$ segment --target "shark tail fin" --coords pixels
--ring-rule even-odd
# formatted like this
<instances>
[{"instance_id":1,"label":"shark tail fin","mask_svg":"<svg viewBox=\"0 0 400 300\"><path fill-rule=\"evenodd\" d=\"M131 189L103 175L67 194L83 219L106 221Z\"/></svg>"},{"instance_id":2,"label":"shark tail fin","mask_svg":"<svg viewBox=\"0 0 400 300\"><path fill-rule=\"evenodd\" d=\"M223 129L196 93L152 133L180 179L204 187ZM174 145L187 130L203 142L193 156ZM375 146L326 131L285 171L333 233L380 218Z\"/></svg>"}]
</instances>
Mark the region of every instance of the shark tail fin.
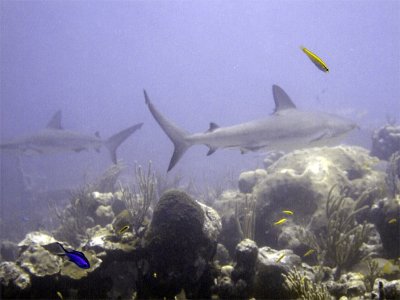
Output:
<instances>
[{"instance_id":1,"label":"shark tail fin","mask_svg":"<svg viewBox=\"0 0 400 300\"><path fill-rule=\"evenodd\" d=\"M171 122L164 117L154 106L151 102L145 90L144 91L145 103L146 103L150 111L154 118L163 130L174 144L174 151L169 164L167 172L173 168L183 155L186 151L192 144L187 140L189 133L181 129Z\"/></svg>"},{"instance_id":2,"label":"shark tail fin","mask_svg":"<svg viewBox=\"0 0 400 300\"><path fill-rule=\"evenodd\" d=\"M115 164L117 164L116 150L120 145L123 142L132 134L137 130L141 128L143 124L144 123L140 123L123 130L112 136L105 141L105 145L109 151L111 156L112 162Z\"/></svg>"}]
</instances>

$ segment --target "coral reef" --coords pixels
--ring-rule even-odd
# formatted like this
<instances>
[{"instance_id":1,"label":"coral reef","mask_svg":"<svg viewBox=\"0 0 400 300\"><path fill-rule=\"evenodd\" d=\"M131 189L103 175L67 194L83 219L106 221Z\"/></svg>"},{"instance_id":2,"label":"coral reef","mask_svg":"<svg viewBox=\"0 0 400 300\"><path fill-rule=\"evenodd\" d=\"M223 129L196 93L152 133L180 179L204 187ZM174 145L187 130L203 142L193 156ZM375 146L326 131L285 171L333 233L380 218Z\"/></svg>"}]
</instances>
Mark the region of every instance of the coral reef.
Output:
<instances>
[{"instance_id":1,"label":"coral reef","mask_svg":"<svg viewBox=\"0 0 400 300\"><path fill-rule=\"evenodd\" d=\"M288 272L296 266L299 266L301 262L300 257L296 255L290 250L284 250L278 251L268 247L259 248L257 260L256 273L254 283L254 297L257 299L263 299L267 298L272 299L290 299L291 295L290 291L284 286L285 279L283 275L288 274Z\"/></svg>"},{"instance_id":2,"label":"coral reef","mask_svg":"<svg viewBox=\"0 0 400 300\"><path fill-rule=\"evenodd\" d=\"M361 148L340 146L331 148L314 148L296 151L282 157L268 168L266 177L255 185L252 192L257 201L257 212L255 230L255 241L260 245L267 245L277 248L286 246L279 244L279 237L292 222L288 222L281 227L273 226L274 222L282 218L282 210L290 210L295 213L289 219L298 225L310 226L315 230L326 225L325 209L327 200L325 196L333 185L338 185L339 188L348 187L348 196L356 199L372 186L385 186L384 174L370 167L377 163L376 159L369 156L366 150Z\"/></svg>"},{"instance_id":3,"label":"coral reef","mask_svg":"<svg viewBox=\"0 0 400 300\"><path fill-rule=\"evenodd\" d=\"M26 291L31 287L31 281L28 273L23 270L20 266L13 262L0 262L0 283L2 288L1 291L1 296L5 298L25 298L29 295Z\"/></svg>"},{"instance_id":4,"label":"coral reef","mask_svg":"<svg viewBox=\"0 0 400 300\"><path fill-rule=\"evenodd\" d=\"M142 274L141 284L138 288L138 298L155 297L160 298L164 297L171 298L178 294L183 287L188 298L210 298L210 288L212 280L210 265L211 260L215 253L217 244L216 240L209 240L210 236L203 231L206 218L209 218L198 203L189 197L186 193L176 190L171 190L163 194L155 208L149 230L145 237L145 259L148 264L148 271Z\"/></svg>"},{"instance_id":5,"label":"coral reef","mask_svg":"<svg viewBox=\"0 0 400 300\"><path fill-rule=\"evenodd\" d=\"M398 258L400 255L400 228L399 224L400 220L399 218L400 214L400 196L398 195L394 198L390 198L386 197L380 200L372 206L370 216L371 214L371 220L376 227L379 233L382 243L383 248L385 255L389 258ZM391 222L392 219L395 222Z\"/></svg>"},{"instance_id":6,"label":"coral reef","mask_svg":"<svg viewBox=\"0 0 400 300\"><path fill-rule=\"evenodd\" d=\"M157 196L156 192L157 190L157 183L156 179L155 174L152 170L152 165L150 161L146 175L140 165L135 165L135 177L136 181L133 187L133 191L128 188L121 188L122 194L121 198L124 203L126 208L130 215L130 223L134 230L136 234L138 234L148 213L150 207L155 200Z\"/></svg>"},{"instance_id":7,"label":"coral reef","mask_svg":"<svg viewBox=\"0 0 400 300\"><path fill-rule=\"evenodd\" d=\"M250 298L252 295L255 272L258 253L258 248L254 241L249 239L245 239L239 243L236 248L236 252L235 256L236 264L231 274L231 277L235 285L234 290L233 298Z\"/></svg>"},{"instance_id":8,"label":"coral reef","mask_svg":"<svg viewBox=\"0 0 400 300\"><path fill-rule=\"evenodd\" d=\"M291 294L291 298L299 298L307 300L329 300L333 298L329 293L326 287L322 284L316 284L305 275L307 274L301 274L295 266L294 269L290 271L287 275L283 275L285 279L285 283L287 287Z\"/></svg>"},{"instance_id":9,"label":"coral reef","mask_svg":"<svg viewBox=\"0 0 400 300\"><path fill-rule=\"evenodd\" d=\"M60 225L54 234L57 239L68 241L72 246L78 246L86 237L86 230L96 224L94 218L96 215L96 210L102 203L96 201L96 195L89 185L85 185L73 192L71 196L70 203L61 213L56 208L55 212L59 219Z\"/></svg>"},{"instance_id":10,"label":"coral reef","mask_svg":"<svg viewBox=\"0 0 400 300\"><path fill-rule=\"evenodd\" d=\"M267 173L265 170L261 169L256 169L258 170L252 171L242 172L239 177L238 188L239 186L239 191L242 193L251 193L255 185L266 177Z\"/></svg>"},{"instance_id":11,"label":"coral reef","mask_svg":"<svg viewBox=\"0 0 400 300\"><path fill-rule=\"evenodd\" d=\"M391 197L395 197L400 194L400 151L396 151L390 158L389 162L387 166L386 175L386 182L388 187L388 191Z\"/></svg>"},{"instance_id":12,"label":"coral reef","mask_svg":"<svg viewBox=\"0 0 400 300\"><path fill-rule=\"evenodd\" d=\"M371 155L372 155L384 160L388 160L392 154L400 150L400 126L397 126L388 124L377 130L373 133L372 140L372 144Z\"/></svg>"},{"instance_id":13,"label":"coral reef","mask_svg":"<svg viewBox=\"0 0 400 300\"><path fill-rule=\"evenodd\" d=\"M365 222L358 224L356 220L356 215L369 207L366 206L356 209L358 203L362 198L361 196L354 204L349 206L345 204L346 196L343 190L339 193L339 197L334 195L335 186L333 186L329 192L326 204L326 209L327 225L325 230L317 235L312 236L312 232L308 231L308 241L311 241L309 245L311 248L316 249L319 254L322 254L322 263L329 266L336 267L335 277L338 278L341 274L342 270L346 269L363 259L366 253L362 253L362 245L367 242L370 230L370 226Z\"/></svg>"},{"instance_id":14,"label":"coral reef","mask_svg":"<svg viewBox=\"0 0 400 300\"><path fill-rule=\"evenodd\" d=\"M400 199L398 193L398 154L393 155L386 172L373 168L377 161L361 148L340 146L332 148L316 148L296 151L282 156L276 156L266 170L259 169L241 173L239 180L239 190L224 190L224 185L216 184L215 189L207 189L207 195L197 194L203 202L212 203L212 207L199 202L181 190L169 190L157 201L159 184L150 162L147 171L135 164L133 183L129 186L118 185L119 189L114 191L120 168L112 169L101 181L100 185L88 184L74 192L67 207L61 212L53 207L60 219L60 225L52 234L40 231L30 232L17 246L2 242L1 256L14 261L0 263L1 296L12 298L56 298L60 292L64 298L152 299L156 298L207 299L287 299L291 298L312 299L383 297L398 298L400 287L398 277L400 270L397 259L399 248L398 222ZM90 269L82 269L61 256L58 241L68 249L75 249L84 253L91 265Z\"/></svg>"}]
</instances>

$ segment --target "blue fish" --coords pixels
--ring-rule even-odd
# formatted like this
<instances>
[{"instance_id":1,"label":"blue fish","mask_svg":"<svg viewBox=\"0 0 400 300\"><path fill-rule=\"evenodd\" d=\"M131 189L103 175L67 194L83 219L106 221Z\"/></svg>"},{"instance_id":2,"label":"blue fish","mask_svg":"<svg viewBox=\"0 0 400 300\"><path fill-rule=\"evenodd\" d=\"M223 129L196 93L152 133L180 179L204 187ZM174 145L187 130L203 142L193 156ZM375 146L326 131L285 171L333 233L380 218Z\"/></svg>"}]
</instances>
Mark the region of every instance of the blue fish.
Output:
<instances>
[{"instance_id":1,"label":"blue fish","mask_svg":"<svg viewBox=\"0 0 400 300\"><path fill-rule=\"evenodd\" d=\"M66 254L61 254L67 256L71 262L75 263L77 266L83 269L87 269L90 268L90 264L88 260L85 256L84 253L74 250L69 251L64 248L61 244L57 242L57 243L62 249L65 253Z\"/></svg>"}]
</instances>

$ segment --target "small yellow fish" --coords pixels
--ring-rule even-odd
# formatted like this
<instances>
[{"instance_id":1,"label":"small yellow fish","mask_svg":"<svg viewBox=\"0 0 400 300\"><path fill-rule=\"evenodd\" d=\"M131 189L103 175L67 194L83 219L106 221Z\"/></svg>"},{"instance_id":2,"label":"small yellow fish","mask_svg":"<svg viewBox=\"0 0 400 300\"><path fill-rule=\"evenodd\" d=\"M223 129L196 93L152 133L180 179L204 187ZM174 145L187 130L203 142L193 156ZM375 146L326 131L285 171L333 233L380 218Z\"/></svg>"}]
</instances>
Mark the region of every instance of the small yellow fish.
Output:
<instances>
[{"instance_id":1,"label":"small yellow fish","mask_svg":"<svg viewBox=\"0 0 400 300\"><path fill-rule=\"evenodd\" d=\"M288 220L285 218L283 218L278 221L273 224L275 225L279 225L284 223Z\"/></svg>"},{"instance_id":2,"label":"small yellow fish","mask_svg":"<svg viewBox=\"0 0 400 300\"><path fill-rule=\"evenodd\" d=\"M381 270L381 274L382 273L386 275L389 275L395 272L395 266L391 263L393 262L387 261L384 265Z\"/></svg>"},{"instance_id":3,"label":"small yellow fish","mask_svg":"<svg viewBox=\"0 0 400 300\"><path fill-rule=\"evenodd\" d=\"M57 291L56 293L60 300L64 300L63 296L60 291Z\"/></svg>"},{"instance_id":4,"label":"small yellow fish","mask_svg":"<svg viewBox=\"0 0 400 300\"><path fill-rule=\"evenodd\" d=\"M302 46L301 45L301 49L309 58L317 67L319 69L324 72L329 72L329 70L327 66L322 59L312 52L306 48Z\"/></svg>"},{"instance_id":5,"label":"small yellow fish","mask_svg":"<svg viewBox=\"0 0 400 300\"><path fill-rule=\"evenodd\" d=\"M292 215L295 213L293 211L289 210L284 210L281 212L288 215Z\"/></svg>"},{"instance_id":6,"label":"small yellow fish","mask_svg":"<svg viewBox=\"0 0 400 300\"><path fill-rule=\"evenodd\" d=\"M314 253L316 251L313 249L311 249L307 251L303 256L304 257L306 257Z\"/></svg>"},{"instance_id":7,"label":"small yellow fish","mask_svg":"<svg viewBox=\"0 0 400 300\"><path fill-rule=\"evenodd\" d=\"M388 221L389 224L393 224L397 222L397 219L395 218L393 218Z\"/></svg>"},{"instance_id":8,"label":"small yellow fish","mask_svg":"<svg viewBox=\"0 0 400 300\"><path fill-rule=\"evenodd\" d=\"M119 235L120 233L120 235L127 231L129 229L129 225L125 225L125 226L121 228L118 232Z\"/></svg>"},{"instance_id":9,"label":"small yellow fish","mask_svg":"<svg viewBox=\"0 0 400 300\"><path fill-rule=\"evenodd\" d=\"M282 254L276 261L276 263L280 262L285 256L285 254Z\"/></svg>"}]
</instances>

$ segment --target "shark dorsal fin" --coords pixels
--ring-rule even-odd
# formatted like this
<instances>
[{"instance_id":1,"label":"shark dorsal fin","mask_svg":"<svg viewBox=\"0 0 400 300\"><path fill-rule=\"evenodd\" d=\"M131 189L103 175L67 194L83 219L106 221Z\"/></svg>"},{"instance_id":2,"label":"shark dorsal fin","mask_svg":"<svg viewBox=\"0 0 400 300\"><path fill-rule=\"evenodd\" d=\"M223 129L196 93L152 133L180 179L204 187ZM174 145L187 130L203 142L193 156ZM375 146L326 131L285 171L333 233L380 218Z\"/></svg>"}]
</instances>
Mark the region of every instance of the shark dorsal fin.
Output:
<instances>
[{"instance_id":1,"label":"shark dorsal fin","mask_svg":"<svg viewBox=\"0 0 400 300\"><path fill-rule=\"evenodd\" d=\"M96 130L95 135L97 138L101 138L99 131L97 131Z\"/></svg>"},{"instance_id":2,"label":"shark dorsal fin","mask_svg":"<svg viewBox=\"0 0 400 300\"><path fill-rule=\"evenodd\" d=\"M55 129L62 130L61 122L62 116L61 109L54 114L52 118L48 123L46 127L46 128L51 129Z\"/></svg>"},{"instance_id":3,"label":"shark dorsal fin","mask_svg":"<svg viewBox=\"0 0 400 300\"><path fill-rule=\"evenodd\" d=\"M211 122L209 128L206 132L212 132L216 129L220 127L216 124L217 123Z\"/></svg>"},{"instance_id":4,"label":"shark dorsal fin","mask_svg":"<svg viewBox=\"0 0 400 300\"><path fill-rule=\"evenodd\" d=\"M296 109L296 107L290 98L282 88L277 85L273 85L273 96L275 103L275 108L274 113L276 113L283 110L290 109Z\"/></svg>"}]
</instances>

